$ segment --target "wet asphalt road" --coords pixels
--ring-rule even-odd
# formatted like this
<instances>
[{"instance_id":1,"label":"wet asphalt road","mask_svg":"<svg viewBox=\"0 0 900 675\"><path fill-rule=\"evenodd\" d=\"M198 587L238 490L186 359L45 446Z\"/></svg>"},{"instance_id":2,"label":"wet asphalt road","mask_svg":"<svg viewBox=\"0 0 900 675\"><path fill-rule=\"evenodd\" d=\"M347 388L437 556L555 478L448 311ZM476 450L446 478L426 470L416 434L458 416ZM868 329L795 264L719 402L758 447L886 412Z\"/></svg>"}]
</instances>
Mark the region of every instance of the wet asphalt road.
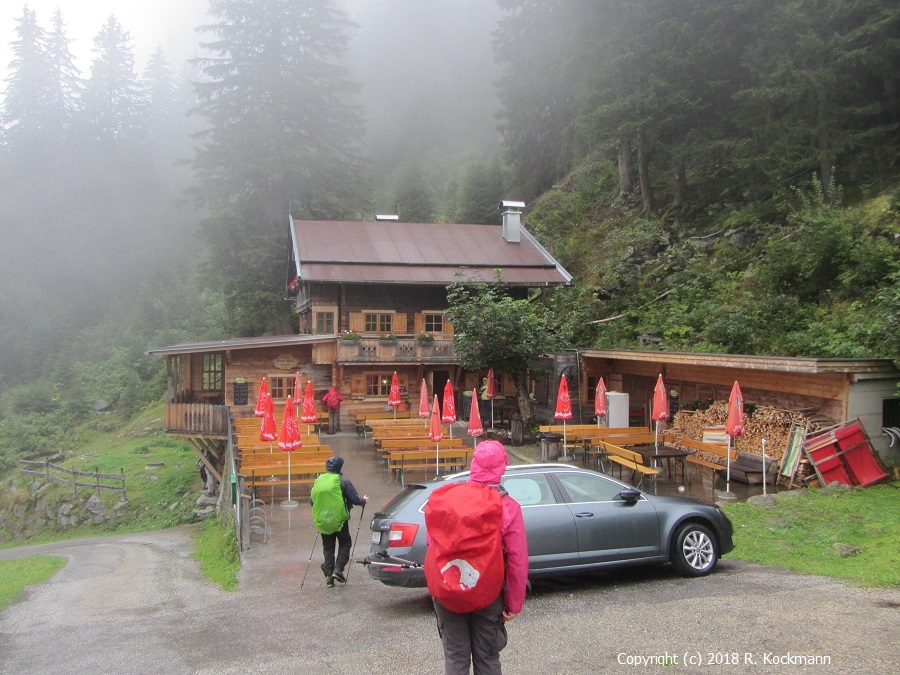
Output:
<instances>
[{"instance_id":1,"label":"wet asphalt road","mask_svg":"<svg viewBox=\"0 0 900 675\"><path fill-rule=\"evenodd\" d=\"M277 493L270 513L268 542L257 540L245 555L239 592L225 592L203 578L191 556L194 526L0 551L0 559L45 553L69 557L69 564L49 581L31 588L0 615L0 673L442 673L441 651L427 593L420 589L391 589L371 580L362 566L353 565L347 586L326 590L320 570L321 550L316 546L307 503L295 510L280 509ZM509 625L510 642L502 657L506 673L785 673L789 672L890 673L900 668L900 589L857 589L829 579L745 564L725 558L713 576L684 580L665 567L574 577L536 584L521 616ZM346 431L330 440L347 461L345 473L372 501L361 527L355 557L366 553L368 516L398 490L398 485L375 468L374 453ZM828 657L831 665L807 666L770 663L791 656ZM356 508L350 524L354 535L360 519ZM301 592L300 587L310 554L313 561ZM654 665L653 658L668 659L670 665Z\"/></svg>"}]
</instances>

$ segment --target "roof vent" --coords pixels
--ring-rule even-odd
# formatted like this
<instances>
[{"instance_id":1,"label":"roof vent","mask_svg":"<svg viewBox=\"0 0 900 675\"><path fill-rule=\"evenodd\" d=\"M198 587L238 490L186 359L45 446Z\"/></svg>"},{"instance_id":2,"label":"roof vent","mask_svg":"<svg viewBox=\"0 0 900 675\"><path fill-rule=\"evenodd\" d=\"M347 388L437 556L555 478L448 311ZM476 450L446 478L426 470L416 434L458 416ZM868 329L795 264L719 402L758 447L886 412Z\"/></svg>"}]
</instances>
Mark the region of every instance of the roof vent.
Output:
<instances>
[{"instance_id":1,"label":"roof vent","mask_svg":"<svg viewBox=\"0 0 900 675\"><path fill-rule=\"evenodd\" d=\"M375 219L377 221L391 221L395 222L399 221L399 216L397 215L380 214L376 214Z\"/></svg>"},{"instance_id":2,"label":"roof vent","mask_svg":"<svg viewBox=\"0 0 900 675\"><path fill-rule=\"evenodd\" d=\"M500 207L502 214L502 236L505 241L512 243L519 243L521 239L521 214L525 207L525 203L520 201L511 201L505 200L501 202Z\"/></svg>"}]
</instances>

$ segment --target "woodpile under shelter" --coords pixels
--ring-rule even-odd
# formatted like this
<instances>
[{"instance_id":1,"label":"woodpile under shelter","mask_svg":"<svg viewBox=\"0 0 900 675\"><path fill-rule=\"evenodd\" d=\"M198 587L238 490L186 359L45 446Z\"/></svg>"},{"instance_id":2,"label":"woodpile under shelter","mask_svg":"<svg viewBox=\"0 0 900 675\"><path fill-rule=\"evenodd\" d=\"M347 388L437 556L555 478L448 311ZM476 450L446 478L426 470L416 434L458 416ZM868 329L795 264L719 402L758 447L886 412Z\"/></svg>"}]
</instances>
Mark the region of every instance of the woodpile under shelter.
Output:
<instances>
[{"instance_id":1,"label":"woodpile under shelter","mask_svg":"<svg viewBox=\"0 0 900 675\"><path fill-rule=\"evenodd\" d=\"M603 377L608 390L628 394L630 420L633 425L650 423L653 393L658 376L662 374L669 396L670 420L679 409L702 406L714 401L727 401L734 382L739 381L746 405L801 412L825 426L858 417L880 457L896 462L900 456L900 448L883 429L900 427L900 399L896 395L900 374L893 361L886 359L827 359L627 350L584 349L569 351L555 358L556 369L549 381L563 373L571 373L569 387L578 392L577 399L585 409L582 413L590 418L598 378ZM547 393L548 400L556 400L554 385Z\"/></svg>"}]
</instances>

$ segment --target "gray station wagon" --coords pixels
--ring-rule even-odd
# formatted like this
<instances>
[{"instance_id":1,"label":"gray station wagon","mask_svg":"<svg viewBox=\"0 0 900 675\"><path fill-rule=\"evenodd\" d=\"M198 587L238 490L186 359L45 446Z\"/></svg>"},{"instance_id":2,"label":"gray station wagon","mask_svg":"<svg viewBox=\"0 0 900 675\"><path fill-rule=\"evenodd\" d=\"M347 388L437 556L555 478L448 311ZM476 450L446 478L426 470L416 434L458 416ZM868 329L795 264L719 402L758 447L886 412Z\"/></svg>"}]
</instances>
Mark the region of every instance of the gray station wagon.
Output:
<instances>
[{"instance_id":1,"label":"gray station wagon","mask_svg":"<svg viewBox=\"0 0 900 675\"><path fill-rule=\"evenodd\" d=\"M733 525L718 506L686 498L654 496L598 472L561 464L509 465L502 480L503 487L521 506L527 534L529 553L529 578L607 567L669 562L683 576L704 576L714 569L720 557L733 549ZM468 471L423 483L409 485L374 516L371 525L371 545L365 562L371 576L387 585L416 587L425 586L423 564L426 547L424 507L431 492L447 482L468 480Z\"/></svg>"}]
</instances>

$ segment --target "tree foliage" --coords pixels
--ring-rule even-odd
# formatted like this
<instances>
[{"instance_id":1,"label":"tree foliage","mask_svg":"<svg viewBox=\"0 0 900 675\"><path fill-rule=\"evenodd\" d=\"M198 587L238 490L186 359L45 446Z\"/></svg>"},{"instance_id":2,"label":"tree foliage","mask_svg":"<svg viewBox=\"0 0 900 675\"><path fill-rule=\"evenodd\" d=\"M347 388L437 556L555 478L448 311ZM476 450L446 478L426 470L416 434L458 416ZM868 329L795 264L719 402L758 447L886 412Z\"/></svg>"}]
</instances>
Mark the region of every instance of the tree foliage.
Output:
<instances>
[{"instance_id":1,"label":"tree foliage","mask_svg":"<svg viewBox=\"0 0 900 675\"><path fill-rule=\"evenodd\" d=\"M219 285L246 286L247 275L265 284L243 294L231 291L234 329L261 332L272 329L272 300L283 295L287 274L285 251L288 215L326 219L352 215L361 195L359 148L363 131L361 111L350 102L356 90L340 60L347 50L351 25L332 0L299 3L286 0L212 0L209 13L217 21L201 29L210 38L202 45L211 55L197 60L203 75L195 84L199 112L209 126L198 134L193 166L202 187L203 200L212 210L202 229L211 251L208 268L216 270ZM242 257L239 270L232 263L236 256ZM279 312L285 319L287 307L282 305ZM266 295L257 312L260 294Z\"/></svg>"},{"instance_id":2,"label":"tree foliage","mask_svg":"<svg viewBox=\"0 0 900 675\"><path fill-rule=\"evenodd\" d=\"M481 370L492 368L515 376L522 414L529 420L532 416L524 387L525 377L535 359L541 355L558 349L564 342L556 329L554 318L543 305L525 298L513 298L510 290L498 275L495 283L458 281L448 287L449 315L455 330L454 344L456 353L467 370Z\"/></svg>"}]
</instances>

